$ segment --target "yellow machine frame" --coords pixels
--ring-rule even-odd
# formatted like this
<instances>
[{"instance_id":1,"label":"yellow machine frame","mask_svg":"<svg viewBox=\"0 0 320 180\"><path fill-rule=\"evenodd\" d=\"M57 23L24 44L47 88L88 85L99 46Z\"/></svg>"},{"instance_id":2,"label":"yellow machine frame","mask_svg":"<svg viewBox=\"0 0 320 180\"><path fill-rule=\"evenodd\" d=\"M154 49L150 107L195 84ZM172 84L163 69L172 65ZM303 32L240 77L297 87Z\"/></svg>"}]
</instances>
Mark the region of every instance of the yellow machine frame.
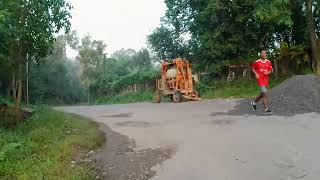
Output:
<instances>
[{"instance_id":1,"label":"yellow machine frame","mask_svg":"<svg viewBox=\"0 0 320 180\"><path fill-rule=\"evenodd\" d=\"M194 90L193 84L192 69L192 64L188 61L181 58L177 58L172 61L173 62L165 61L163 62L162 67L161 77L156 79L156 90L155 99L156 103L160 103L161 101L161 96L171 96L171 98L175 103L179 103L180 102L184 99L189 100L196 101L200 100L198 92ZM172 76L168 76L168 70L170 70L171 69L175 69L175 74Z\"/></svg>"}]
</instances>

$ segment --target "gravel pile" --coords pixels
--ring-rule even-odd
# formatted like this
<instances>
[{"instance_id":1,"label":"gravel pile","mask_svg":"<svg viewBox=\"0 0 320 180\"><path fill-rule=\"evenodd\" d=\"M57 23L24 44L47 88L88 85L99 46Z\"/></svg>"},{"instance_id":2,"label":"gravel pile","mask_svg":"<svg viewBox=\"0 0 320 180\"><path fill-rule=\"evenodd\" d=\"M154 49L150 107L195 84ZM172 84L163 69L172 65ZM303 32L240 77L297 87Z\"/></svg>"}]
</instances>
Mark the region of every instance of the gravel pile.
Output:
<instances>
[{"instance_id":1,"label":"gravel pile","mask_svg":"<svg viewBox=\"0 0 320 180\"><path fill-rule=\"evenodd\" d=\"M314 75L298 75L300 76L295 76L285 81L279 85L270 90L269 95L271 108L272 108L275 115L280 115L289 116L293 115L314 112L320 112L320 78Z\"/></svg>"}]
</instances>

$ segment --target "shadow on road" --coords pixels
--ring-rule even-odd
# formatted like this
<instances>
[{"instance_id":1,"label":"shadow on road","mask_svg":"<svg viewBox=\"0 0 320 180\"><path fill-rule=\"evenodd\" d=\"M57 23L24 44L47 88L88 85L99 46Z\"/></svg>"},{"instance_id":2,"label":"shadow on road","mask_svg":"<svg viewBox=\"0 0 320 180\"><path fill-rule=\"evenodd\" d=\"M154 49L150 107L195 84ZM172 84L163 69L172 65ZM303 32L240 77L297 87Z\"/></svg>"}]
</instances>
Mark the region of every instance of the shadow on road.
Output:
<instances>
[{"instance_id":1,"label":"shadow on road","mask_svg":"<svg viewBox=\"0 0 320 180\"><path fill-rule=\"evenodd\" d=\"M250 105L251 99L241 99L233 109L227 112L215 112L210 115L215 116L223 115L238 116L264 116L263 105L261 104L257 104L257 108L258 108L256 112L255 112L252 110Z\"/></svg>"},{"instance_id":2,"label":"shadow on road","mask_svg":"<svg viewBox=\"0 0 320 180\"><path fill-rule=\"evenodd\" d=\"M240 116L265 116L264 112L264 108L262 103L257 104L257 110L255 113L252 109L250 103L253 99L241 99L233 109L227 112L215 112L210 115L215 116L221 115ZM273 115L278 116L290 117L301 114L310 113L314 112L316 113L320 113L315 111L314 111L306 106L302 106L299 108L292 108L290 104L287 105L283 107L279 107L278 101L280 100L276 101L271 101L270 106L272 110L273 111ZM276 107L278 108L274 109L271 107Z\"/></svg>"}]
</instances>

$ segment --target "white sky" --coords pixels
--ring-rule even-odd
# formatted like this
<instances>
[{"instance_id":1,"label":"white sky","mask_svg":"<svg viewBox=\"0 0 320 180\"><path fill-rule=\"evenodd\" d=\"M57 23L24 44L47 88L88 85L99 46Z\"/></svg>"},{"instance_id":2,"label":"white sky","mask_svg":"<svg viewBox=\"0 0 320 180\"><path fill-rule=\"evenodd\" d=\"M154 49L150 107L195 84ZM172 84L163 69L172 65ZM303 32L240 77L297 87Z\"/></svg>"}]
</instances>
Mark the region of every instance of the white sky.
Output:
<instances>
[{"instance_id":1,"label":"white sky","mask_svg":"<svg viewBox=\"0 0 320 180\"><path fill-rule=\"evenodd\" d=\"M154 29L160 25L160 18L164 15L166 7L163 0L70 0L74 8L72 12L73 17L71 21L72 25L72 30L77 30L81 38L84 35L89 33L94 39L106 41L107 47L107 53L109 54L122 48L130 48L138 50L139 49L146 46L146 36L151 33ZM73 52L68 52L69 55Z\"/></svg>"}]
</instances>

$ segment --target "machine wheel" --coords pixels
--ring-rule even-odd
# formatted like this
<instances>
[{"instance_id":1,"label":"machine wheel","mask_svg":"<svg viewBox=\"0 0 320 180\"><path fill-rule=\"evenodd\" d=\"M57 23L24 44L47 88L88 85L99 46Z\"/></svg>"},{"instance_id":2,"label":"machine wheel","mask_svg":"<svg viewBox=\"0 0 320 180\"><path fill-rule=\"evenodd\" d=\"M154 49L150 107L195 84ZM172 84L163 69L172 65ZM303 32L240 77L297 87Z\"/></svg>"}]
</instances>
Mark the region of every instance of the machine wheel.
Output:
<instances>
[{"instance_id":1,"label":"machine wheel","mask_svg":"<svg viewBox=\"0 0 320 180\"><path fill-rule=\"evenodd\" d=\"M194 94L199 98L201 98L201 94L197 91L194 91Z\"/></svg>"},{"instance_id":2,"label":"machine wheel","mask_svg":"<svg viewBox=\"0 0 320 180\"><path fill-rule=\"evenodd\" d=\"M156 93L154 97L155 103L160 103L161 101L161 95L158 93Z\"/></svg>"},{"instance_id":3,"label":"machine wheel","mask_svg":"<svg viewBox=\"0 0 320 180\"><path fill-rule=\"evenodd\" d=\"M170 95L170 101L173 102L174 100L173 99L173 95Z\"/></svg>"},{"instance_id":4,"label":"machine wheel","mask_svg":"<svg viewBox=\"0 0 320 180\"><path fill-rule=\"evenodd\" d=\"M173 94L173 99L174 103L180 103L181 102L183 97L182 96L181 92L179 91L175 91Z\"/></svg>"}]
</instances>

